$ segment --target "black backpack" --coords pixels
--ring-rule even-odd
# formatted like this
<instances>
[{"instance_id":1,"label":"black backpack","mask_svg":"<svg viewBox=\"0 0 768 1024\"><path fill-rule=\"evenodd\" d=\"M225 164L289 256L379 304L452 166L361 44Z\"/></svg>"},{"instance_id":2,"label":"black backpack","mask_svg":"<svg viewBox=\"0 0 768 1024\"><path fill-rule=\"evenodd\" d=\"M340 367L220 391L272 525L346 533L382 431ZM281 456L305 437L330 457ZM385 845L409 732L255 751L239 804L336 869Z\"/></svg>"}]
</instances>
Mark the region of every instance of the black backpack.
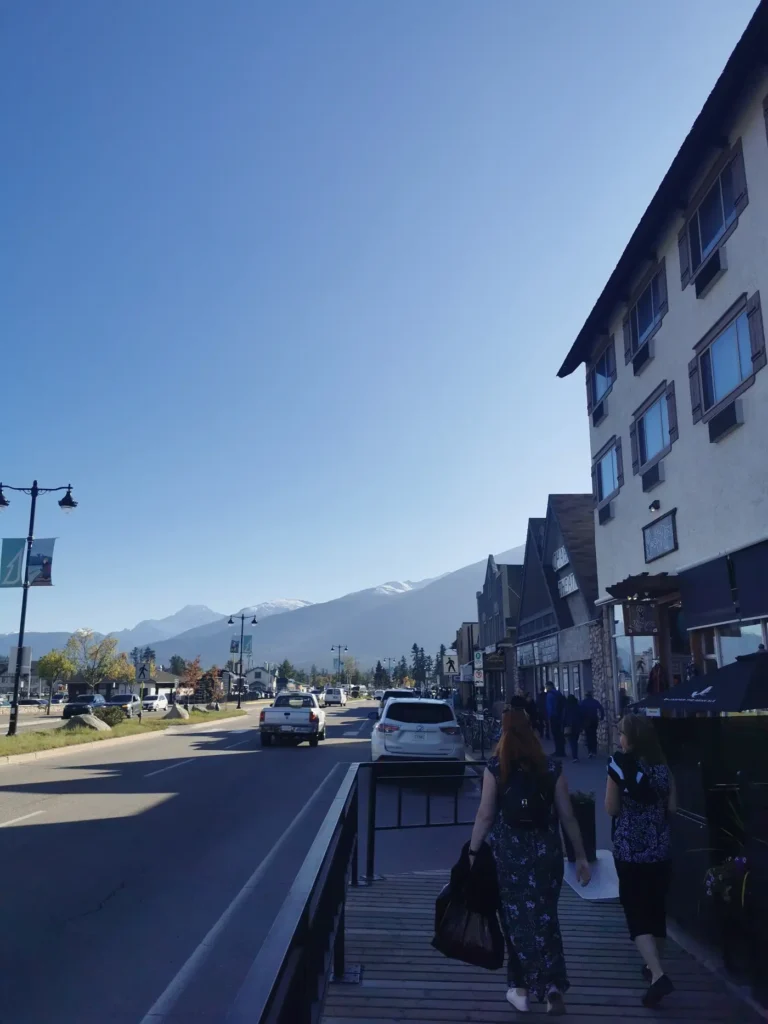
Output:
<instances>
[{"instance_id":1,"label":"black backpack","mask_svg":"<svg viewBox=\"0 0 768 1024\"><path fill-rule=\"evenodd\" d=\"M532 765L527 769L516 763L511 769L508 781L501 795L500 806L501 815L505 824L513 828L532 829L544 829L550 825L553 815L555 784L553 773L536 771Z\"/></svg>"}]
</instances>

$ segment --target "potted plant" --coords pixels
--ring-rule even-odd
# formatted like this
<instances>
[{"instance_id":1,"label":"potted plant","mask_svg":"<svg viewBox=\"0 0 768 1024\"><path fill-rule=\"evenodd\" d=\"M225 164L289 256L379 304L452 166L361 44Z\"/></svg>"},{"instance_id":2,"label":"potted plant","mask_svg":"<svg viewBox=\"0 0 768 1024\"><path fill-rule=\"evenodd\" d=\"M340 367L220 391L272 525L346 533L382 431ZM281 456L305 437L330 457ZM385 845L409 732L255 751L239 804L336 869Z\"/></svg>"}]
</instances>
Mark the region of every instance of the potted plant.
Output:
<instances>
[{"instance_id":1,"label":"potted plant","mask_svg":"<svg viewBox=\"0 0 768 1024\"><path fill-rule=\"evenodd\" d=\"M575 791L570 794L574 815L579 825L587 861L591 863L596 860L596 804L594 792ZM569 862L573 863L576 859L575 852L567 834L562 830L566 854Z\"/></svg>"}]
</instances>

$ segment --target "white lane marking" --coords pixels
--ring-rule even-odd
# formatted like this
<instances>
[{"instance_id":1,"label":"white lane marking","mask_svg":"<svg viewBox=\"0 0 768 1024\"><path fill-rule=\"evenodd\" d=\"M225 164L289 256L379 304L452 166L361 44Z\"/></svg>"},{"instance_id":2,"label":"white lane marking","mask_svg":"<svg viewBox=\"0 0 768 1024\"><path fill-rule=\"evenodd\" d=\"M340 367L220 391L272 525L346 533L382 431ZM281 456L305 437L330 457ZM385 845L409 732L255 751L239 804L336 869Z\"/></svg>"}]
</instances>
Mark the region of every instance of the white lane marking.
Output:
<instances>
[{"instance_id":1,"label":"white lane marking","mask_svg":"<svg viewBox=\"0 0 768 1024\"><path fill-rule=\"evenodd\" d=\"M0 828L11 826L39 815L45 813L43 810L38 810L2 823L0 823Z\"/></svg>"},{"instance_id":2,"label":"white lane marking","mask_svg":"<svg viewBox=\"0 0 768 1024\"><path fill-rule=\"evenodd\" d=\"M146 774L145 778L151 777L191 762L196 758L188 758L165 767Z\"/></svg>"},{"instance_id":3,"label":"white lane marking","mask_svg":"<svg viewBox=\"0 0 768 1024\"><path fill-rule=\"evenodd\" d=\"M251 741L252 737L250 736L236 743L229 745L222 749L231 749L242 746Z\"/></svg>"},{"instance_id":4,"label":"white lane marking","mask_svg":"<svg viewBox=\"0 0 768 1024\"><path fill-rule=\"evenodd\" d=\"M338 768L338 764L331 769L312 795L308 799L291 822L230 903L140 1022L140 1024L162 1024L191 980L196 976L199 969L233 916L240 907L252 894L264 875L269 869L283 846L301 823L319 795Z\"/></svg>"}]
</instances>

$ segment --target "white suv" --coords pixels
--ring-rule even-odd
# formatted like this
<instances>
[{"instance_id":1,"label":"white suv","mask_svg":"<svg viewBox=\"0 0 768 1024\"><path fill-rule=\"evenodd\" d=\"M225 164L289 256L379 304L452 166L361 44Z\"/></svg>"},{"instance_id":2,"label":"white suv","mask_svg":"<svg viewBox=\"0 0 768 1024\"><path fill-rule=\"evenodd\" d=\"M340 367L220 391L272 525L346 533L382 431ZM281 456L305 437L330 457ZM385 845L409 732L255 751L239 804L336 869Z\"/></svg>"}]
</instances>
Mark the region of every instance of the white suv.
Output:
<instances>
[{"instance_id":1,"label":"white suv","mask_svg":"<svg viewBox=\"0 0 768 1024\"><path fill-rule=\"evenodd\" d=\"M429 699L415 699L389 698L373 731L371 741L371 761L439 760L460 763L462 775L465 756L464 740L452 707L444 701Z\"/></svg>"},{"instance_id":2,"label":"white suv","mask_svg":"<svg viewBox=\"0 0 768 1024\"><path fill-rule=\"evenodd\" d=\"M331 687L325 689L324 698L324 704L327 706L334 705L345 706L347 703L347 698L345 690L342 688L329 688Z\"/></svg>"}]
</instances>

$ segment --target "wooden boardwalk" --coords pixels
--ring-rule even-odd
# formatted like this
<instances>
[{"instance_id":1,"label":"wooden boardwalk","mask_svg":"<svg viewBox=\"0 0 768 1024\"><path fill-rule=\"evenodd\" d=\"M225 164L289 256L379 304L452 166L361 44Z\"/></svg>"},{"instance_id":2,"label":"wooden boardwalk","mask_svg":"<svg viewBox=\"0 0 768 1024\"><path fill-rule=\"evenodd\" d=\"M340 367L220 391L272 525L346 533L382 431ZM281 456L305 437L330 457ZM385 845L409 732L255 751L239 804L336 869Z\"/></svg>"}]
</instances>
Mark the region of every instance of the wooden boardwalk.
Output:
<instances>
[{"instance_id":1,"label":"wooden boardwalk","mask_svg":"<svg viewBox=\"0 0 768 1024\"><path fill-rule=\"evenodd\" d=\"M446 959L430 947L435 898L448 879L446 871L388 877L371 886L349 890L346 924L347 963L364 965L361 985L330 984L322 1024L393 1024L399 1022L496 1024L522 1018L506 1001L506 969L491 973ZM665 963L677 989L658 1011L646 1010L639 1002L646 986L640 975L641 962L627 934L621 907L615 902L588 902L564 885L560 903L560 916L571 986L566 999L570 1024L608 1024L653 1019L669 1024L760 1022L763 1018L733 996L723 984L683 950L669 941ZM545 1007L532 1002L529 1018L545 1015Z\"/></svg>"}]
</instances>

